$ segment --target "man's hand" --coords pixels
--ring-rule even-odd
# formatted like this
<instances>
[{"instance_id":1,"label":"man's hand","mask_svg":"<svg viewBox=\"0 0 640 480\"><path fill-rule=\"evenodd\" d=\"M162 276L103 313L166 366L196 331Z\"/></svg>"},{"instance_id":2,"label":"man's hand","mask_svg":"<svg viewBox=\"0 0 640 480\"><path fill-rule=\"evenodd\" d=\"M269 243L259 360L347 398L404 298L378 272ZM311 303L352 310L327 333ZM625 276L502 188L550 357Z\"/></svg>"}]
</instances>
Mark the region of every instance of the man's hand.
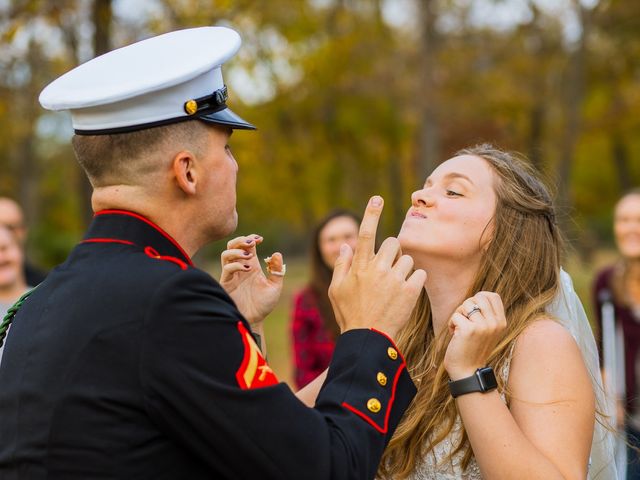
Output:
<instances>
[{"instance_id":1,"label":"man's hand","mask_svg":"<svg viewBox=\"0 0 640 480\"><path fill-rule=\"evenodd\" d=\"M253 234L248 236L235 238L227 243L227 249L221 255L222 271L220 283L234 301L240 311L252 326L259 324L275 307L282 291L284 268L282 254L274 253L268 260L268 276L264 275L257 255L256 248L263 240L261 236Z\"/></svg>"},{"instance_id":2,"label":"man's hand","mask_svg":"<svg viewBox=\"0 0 640 480\"><path fill-rule=\"evenodd\" d=\"M370 199L361 224L355 256L348 245L342 245L340 255L336 262L329 293L337 321L342 331L361 328L375 328L394 338L407 321L426 282L426 272L422 270L413 271L413 259L407 255L402 255L398 240L392 237L385 240L376 255L374 251L377 226L383 207L382 197L375 196Z\"/></svg>"}]
</instances>

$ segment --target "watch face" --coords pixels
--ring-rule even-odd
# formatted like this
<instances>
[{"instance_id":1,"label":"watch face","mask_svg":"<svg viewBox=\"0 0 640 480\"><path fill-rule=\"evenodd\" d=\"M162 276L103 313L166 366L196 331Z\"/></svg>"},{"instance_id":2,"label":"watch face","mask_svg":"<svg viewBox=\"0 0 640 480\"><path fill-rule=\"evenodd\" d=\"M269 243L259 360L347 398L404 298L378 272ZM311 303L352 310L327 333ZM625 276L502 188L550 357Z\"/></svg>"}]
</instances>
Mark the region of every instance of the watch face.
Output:
<instances>
[{"instance_id":1,"label":"watch face","mask_svg":"<svg viewBox=\"0 0 640 480\"><path fill-rule=\"evenodd\" d=\"M488 391L497 388L497 382L492 367L486 367L481 369L477 370L476 374L481 385L482 391Z\"/></svg>"}]
</instances>

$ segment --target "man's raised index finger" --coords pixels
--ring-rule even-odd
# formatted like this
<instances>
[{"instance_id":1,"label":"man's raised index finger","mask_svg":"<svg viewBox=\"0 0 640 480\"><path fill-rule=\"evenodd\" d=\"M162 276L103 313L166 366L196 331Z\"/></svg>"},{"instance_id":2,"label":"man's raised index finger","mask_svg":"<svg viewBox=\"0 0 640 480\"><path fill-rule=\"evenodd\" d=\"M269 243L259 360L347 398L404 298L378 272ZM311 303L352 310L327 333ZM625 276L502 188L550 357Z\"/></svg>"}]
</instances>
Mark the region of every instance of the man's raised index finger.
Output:
<instances>
[{"instance_id":1,"label":"man's raised index finger","mask_svg":"<svg viewBox=\"0 0 640 480\"><path fill-rule=\"evenodd\" d=\"M383 207L383 198L377 195L370 198L368 203L360 226L358 240L353 261L354 265L363 265L369 262L374 255L376 234L379 220Z\"/></svg>"}]
</instances>

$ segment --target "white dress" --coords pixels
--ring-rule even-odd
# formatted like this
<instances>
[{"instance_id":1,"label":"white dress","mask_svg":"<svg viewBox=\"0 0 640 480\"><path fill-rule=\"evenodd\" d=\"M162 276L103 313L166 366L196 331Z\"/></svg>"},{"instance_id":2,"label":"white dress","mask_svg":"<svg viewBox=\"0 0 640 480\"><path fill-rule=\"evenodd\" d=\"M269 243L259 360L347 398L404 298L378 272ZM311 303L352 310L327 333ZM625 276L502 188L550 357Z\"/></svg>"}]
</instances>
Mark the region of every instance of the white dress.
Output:
<instances>
[{"instance_id":1,"label":"white dress","mask_svg":"<svg viewBox=\"0 0 640 480\"><path fill-rule=\"evenodd\" d=\"M449 459L450 454L455 448L462 432L462 422L458 415L451 433L439 443L435 445L433 449L427 452L422 460L408 478L411 480L482 480L481 472L474 456L472 456L466 469L463 470L462 463L464 456L463 450L454 455ZM513 352L513 346L511 352L502 370L501 375L506 385L508 379L511 356ZM506 404L506 399L503 392L500 392L501 397Z\"/></svg>"}]
</instances>

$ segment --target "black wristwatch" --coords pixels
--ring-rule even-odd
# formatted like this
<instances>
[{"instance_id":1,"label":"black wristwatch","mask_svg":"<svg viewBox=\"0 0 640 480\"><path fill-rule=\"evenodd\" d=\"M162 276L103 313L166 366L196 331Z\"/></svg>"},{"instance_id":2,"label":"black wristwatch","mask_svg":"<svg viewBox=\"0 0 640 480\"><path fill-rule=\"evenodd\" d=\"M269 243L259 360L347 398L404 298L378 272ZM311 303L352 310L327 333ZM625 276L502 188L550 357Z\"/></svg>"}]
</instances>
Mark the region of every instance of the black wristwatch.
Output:
<instances>
[{"instance_id":1,"label":"black wristwatch","mask_svg":"<svg viewBox=\"0 0 640 480\"><path fill-rule=\"evenodd\" d=\"M474 375L455 381L449 381L449 387L451 395L455 398L468 393L479 392L485 393L494 389L497 388L497 381L493 369L490 367L478 368Z\"/></svg>"}]
</instances>

